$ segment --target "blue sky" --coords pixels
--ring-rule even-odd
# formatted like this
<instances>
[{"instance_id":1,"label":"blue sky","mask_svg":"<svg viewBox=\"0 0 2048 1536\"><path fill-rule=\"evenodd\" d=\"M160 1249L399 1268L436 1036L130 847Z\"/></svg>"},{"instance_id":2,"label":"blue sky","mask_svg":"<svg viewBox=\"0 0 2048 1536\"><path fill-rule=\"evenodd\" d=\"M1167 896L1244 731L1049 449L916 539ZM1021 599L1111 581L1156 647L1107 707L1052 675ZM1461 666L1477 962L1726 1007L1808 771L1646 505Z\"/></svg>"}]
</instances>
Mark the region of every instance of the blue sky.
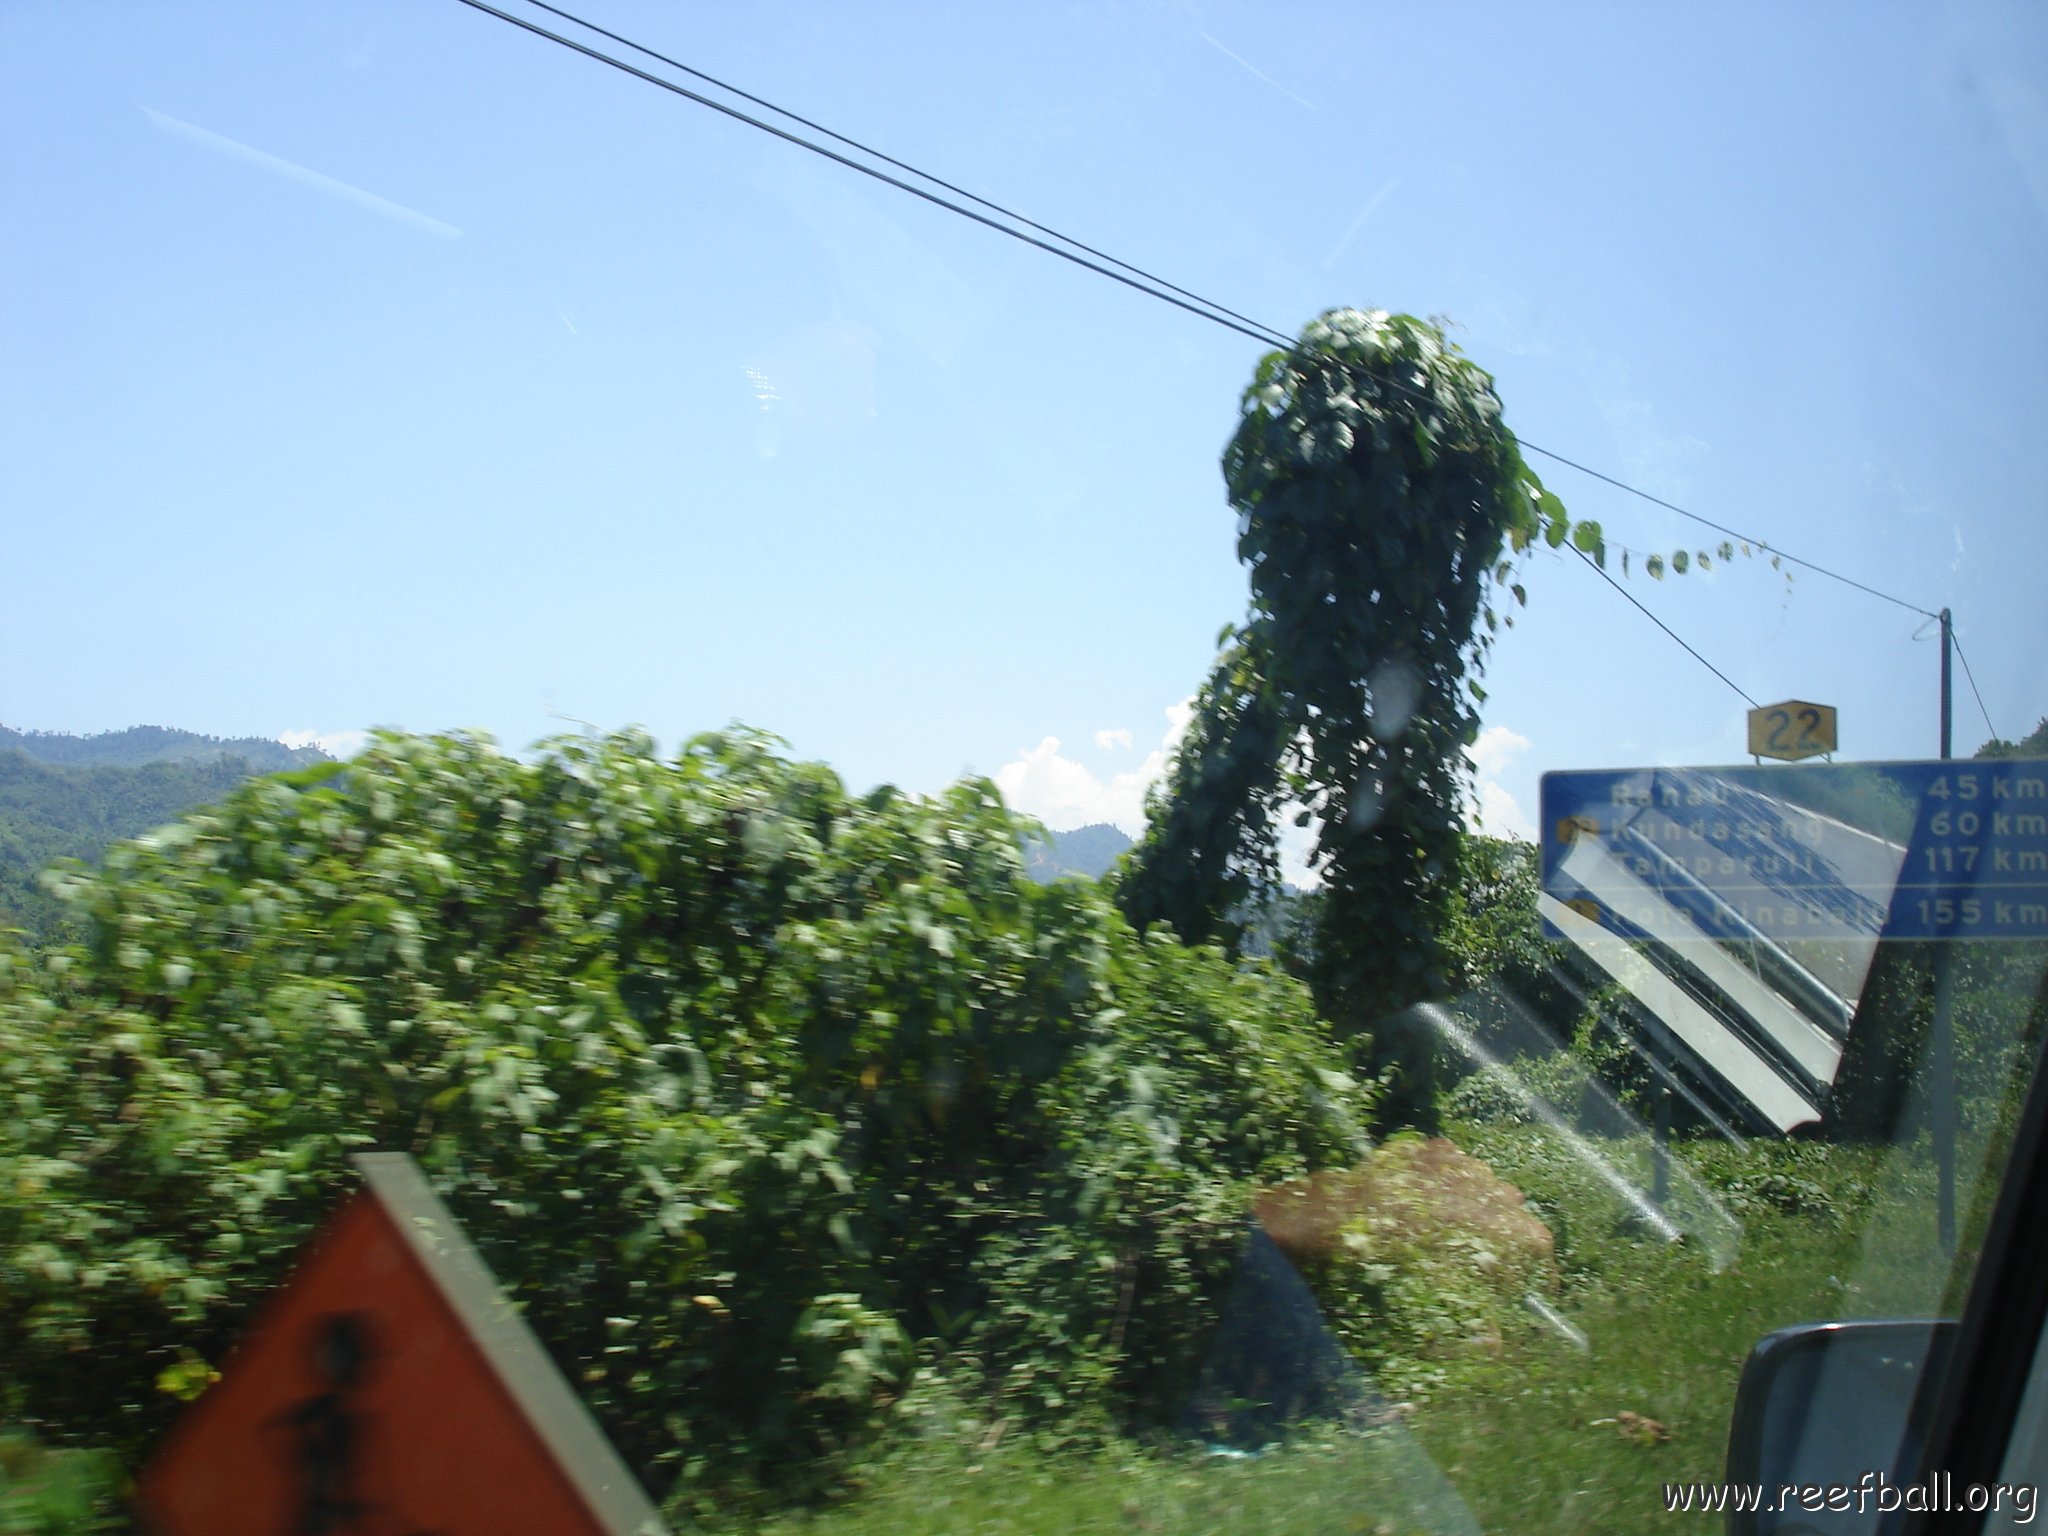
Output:
<instances>
[{"instance_id":1,"label":"blue sky","mask_svg":"<svg viewBox=\"0 0 2048 1536\"><path fill-rule=\"evenodd\" d=\"M8 599L0 608L0 723L81 732L145 723L346 743L366 727L483 728L514 748L556 731L641 724L667 746L738 717L847 777L929 790L973 769L1055 824L1135 817L1145 776L1246 594L1216 461L1260 347L448 1L317 7L16 3L0 11L0 506ZM2014 737L2048 712L2042 572L2048 496L2048 13L2031 6L1015 5L587 4L588 17L1288 331L1342 303L1448 316L1523 437L1930 609L1950 605L1997 730ZM1742 759L1744 703L1573 560L1536 555L1527 612L1495 652L1480 768L1493 827L1527 828L1546 769ZM1938 655L1916 616L1819 578L1741 562L1630 589L1762 703L1797 696L1838 705L1846 757L1932 756ZM1720 537L1557 465L1531 460L1569 506L1633 549L1711 548ZM1959 679L1958 748L1987 734Z\"/></svg>"}]
</instances>

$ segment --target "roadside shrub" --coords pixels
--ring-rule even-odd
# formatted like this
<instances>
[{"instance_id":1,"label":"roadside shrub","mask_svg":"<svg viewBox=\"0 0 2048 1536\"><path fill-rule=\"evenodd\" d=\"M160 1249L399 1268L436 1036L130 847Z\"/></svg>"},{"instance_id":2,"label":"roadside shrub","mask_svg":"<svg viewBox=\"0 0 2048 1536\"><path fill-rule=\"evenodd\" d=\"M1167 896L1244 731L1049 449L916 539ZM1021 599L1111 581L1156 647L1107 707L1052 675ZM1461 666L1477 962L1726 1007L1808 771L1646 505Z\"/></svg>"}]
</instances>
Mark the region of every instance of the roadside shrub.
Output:
<instances>
[{"instance_id":1,"label":"roadside shrub","mask_svg":"<svg viewBox=\"0 0 2048 1536\"><path fill-rule=\"evenodd\" d=\"M1724 1143L1703 1145L1694 1151L1691 1162L1701 1179L1745 1215L1768 1212L1842 1222L1859 1216L1872 1194L1868 1183L1852 1172L1858 1162L1829 1142L1756 1138L1739 1148Z\"/></svg>"},{"instance_id":2,"label":"roadside shrub","mask_svg":"<svg viewBox=\"0 0 2048 1536\"><path fill-rule=\"evenodd\" d=\"M259 1299L349 1184L353 1149L407 1150L418 1159L629 1462L677 1504L826 1486L938 1352L1038 1422L1119 1424L1163 1411L1181 1387L1235 1250L1252 1186L1360 1157L1372 1095L1344 1074L1297 983L1131 931L1091 883L1028 881L1021 849L1031 832L982 780L924 799L885 789L855 798L821 765L787 762L770 739L739 730L697 738L666 762L638 735L556 741L524 763L477 737L382 737L359 759L262 780L57 882L90 939L39 959L0 949L0 1416L54 1440L111 1444L131 1461L205 1382Z\"/></svg>"},{"instance_id":3,"label":"roadside shrub","mask_svg":"<svg viewBox=\"0 0 2048 1536\"><path fill-rule=\"evenodd\" d=\"M1543 1118L1538 1106L1547 1106L1568 1124L1580 1121L1595 1080L1585 1062L1572 1052L1563 1050L1544 1056L1490 1064L1471 1074L1446 1096L1444 1111L1446 1120L1515 1125L1536 1123Z\"/></svg>"}]
</instances>

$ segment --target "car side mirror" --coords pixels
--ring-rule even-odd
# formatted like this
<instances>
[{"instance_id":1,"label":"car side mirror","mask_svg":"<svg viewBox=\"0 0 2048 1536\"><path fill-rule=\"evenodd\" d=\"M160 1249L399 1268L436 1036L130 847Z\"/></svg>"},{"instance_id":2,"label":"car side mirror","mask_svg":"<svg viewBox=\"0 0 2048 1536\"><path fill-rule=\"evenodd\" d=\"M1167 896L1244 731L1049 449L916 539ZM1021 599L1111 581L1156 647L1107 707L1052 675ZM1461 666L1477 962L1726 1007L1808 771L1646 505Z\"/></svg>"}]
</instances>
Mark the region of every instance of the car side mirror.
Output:
<instances>
[{"instance_id":1,"label":"car side mirror","mask_svg":"<svg viewBox=\"0 0 2048 1536\"><path fill-rule=\"evenodd\" d=\"M1923 1379L1938 1379L1954 1346L1957 1324L1952 1320L1863 1320L1806 1324L1774 1332L1756 1345L1743 1368L1731 1427L1726 1471L1729 1536L1831 1536L1878 1531L1881 1516L1900 1507L1902 1485L1916 1474L1925 1432L1925 1402L1915 1411Z\"/></svg>"}]
</instances>

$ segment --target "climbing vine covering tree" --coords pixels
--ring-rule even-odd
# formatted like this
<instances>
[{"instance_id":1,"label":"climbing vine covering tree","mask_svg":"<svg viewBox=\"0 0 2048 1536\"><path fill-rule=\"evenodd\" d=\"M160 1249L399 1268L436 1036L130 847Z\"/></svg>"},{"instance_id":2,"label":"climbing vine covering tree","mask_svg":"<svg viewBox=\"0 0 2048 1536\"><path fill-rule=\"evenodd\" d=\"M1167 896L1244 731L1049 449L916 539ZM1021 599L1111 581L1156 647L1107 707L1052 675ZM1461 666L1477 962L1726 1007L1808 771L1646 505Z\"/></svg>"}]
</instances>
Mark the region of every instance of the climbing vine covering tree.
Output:
<instances>
[{"instance_id":1,"label":"climbing vine covering tree","mask_svg":"<svg viewBox=\"0 0 2048 1536\"><path fill-rule=\"evenodd\" d=\"M1393 1106L1413 1118L1428 1117L1429 1043L1389 1019L1438 988L1462 818L1464 752L1476 740L1486 651L1500 622L1496 594L1523 601L1512 558L1539 540L1605 559L1599 525L1571 520L1524 463L1490 379L1431 323L1378 311L1332 310L1306 326L1294 348L1262 359L1222 462L1251 588L1250 616L1225 639L1119 891L1134 924L1169 923L1185 940L1236 942L1247 903L1275 878L1274 812L1298 801L1297 824L1317 827L1312 861L1324 876L1311 981L1324 1016L1353 1036L1378 1028L1375 1060L1398 1070Z\"/></svg>"}]
</instances>

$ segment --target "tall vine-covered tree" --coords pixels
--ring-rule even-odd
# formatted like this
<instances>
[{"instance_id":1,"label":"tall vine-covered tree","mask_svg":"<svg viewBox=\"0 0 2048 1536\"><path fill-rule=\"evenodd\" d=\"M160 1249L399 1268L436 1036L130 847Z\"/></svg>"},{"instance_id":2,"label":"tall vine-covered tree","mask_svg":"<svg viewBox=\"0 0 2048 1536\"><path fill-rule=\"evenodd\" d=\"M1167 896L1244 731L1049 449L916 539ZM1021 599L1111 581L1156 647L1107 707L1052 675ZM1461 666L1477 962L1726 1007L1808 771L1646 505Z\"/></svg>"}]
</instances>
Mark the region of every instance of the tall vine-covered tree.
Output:
<instances>
[{"instance_id":1,"label":"tall vine-covered tree","mask_svg":"<svg viewBox=\"0 0 2048 1536\"><path fill-rule=\"evenodd\" d=\"M1523 601L1513 559L1539 539L1605 560L1598 524L1574 523L1524 463L1490 379L1433 325L1409 316L1341 309L1310 322L1294 347L1261 360L1222 463L1252 591L1248 621L1225 634L1223 647L1120 884L1120 901L1133 924L1167 923L1185 940L1236 943L1247 903L1275 878L1275 811L1298 801L1297 824L1316 826L1312 859L1326 886L1317 917L1311 982L1323 1015L1344 1034L1373 1038L1372 1060L1396 1073L1390 1108L1410 1119L1428 1119L1432 1082L1430 1042L1400 1013L1439 988L1462 820L1464 754L1477 737L1485 655L1501 619L1495 594Z\"/></svg>"}]
</instances>

